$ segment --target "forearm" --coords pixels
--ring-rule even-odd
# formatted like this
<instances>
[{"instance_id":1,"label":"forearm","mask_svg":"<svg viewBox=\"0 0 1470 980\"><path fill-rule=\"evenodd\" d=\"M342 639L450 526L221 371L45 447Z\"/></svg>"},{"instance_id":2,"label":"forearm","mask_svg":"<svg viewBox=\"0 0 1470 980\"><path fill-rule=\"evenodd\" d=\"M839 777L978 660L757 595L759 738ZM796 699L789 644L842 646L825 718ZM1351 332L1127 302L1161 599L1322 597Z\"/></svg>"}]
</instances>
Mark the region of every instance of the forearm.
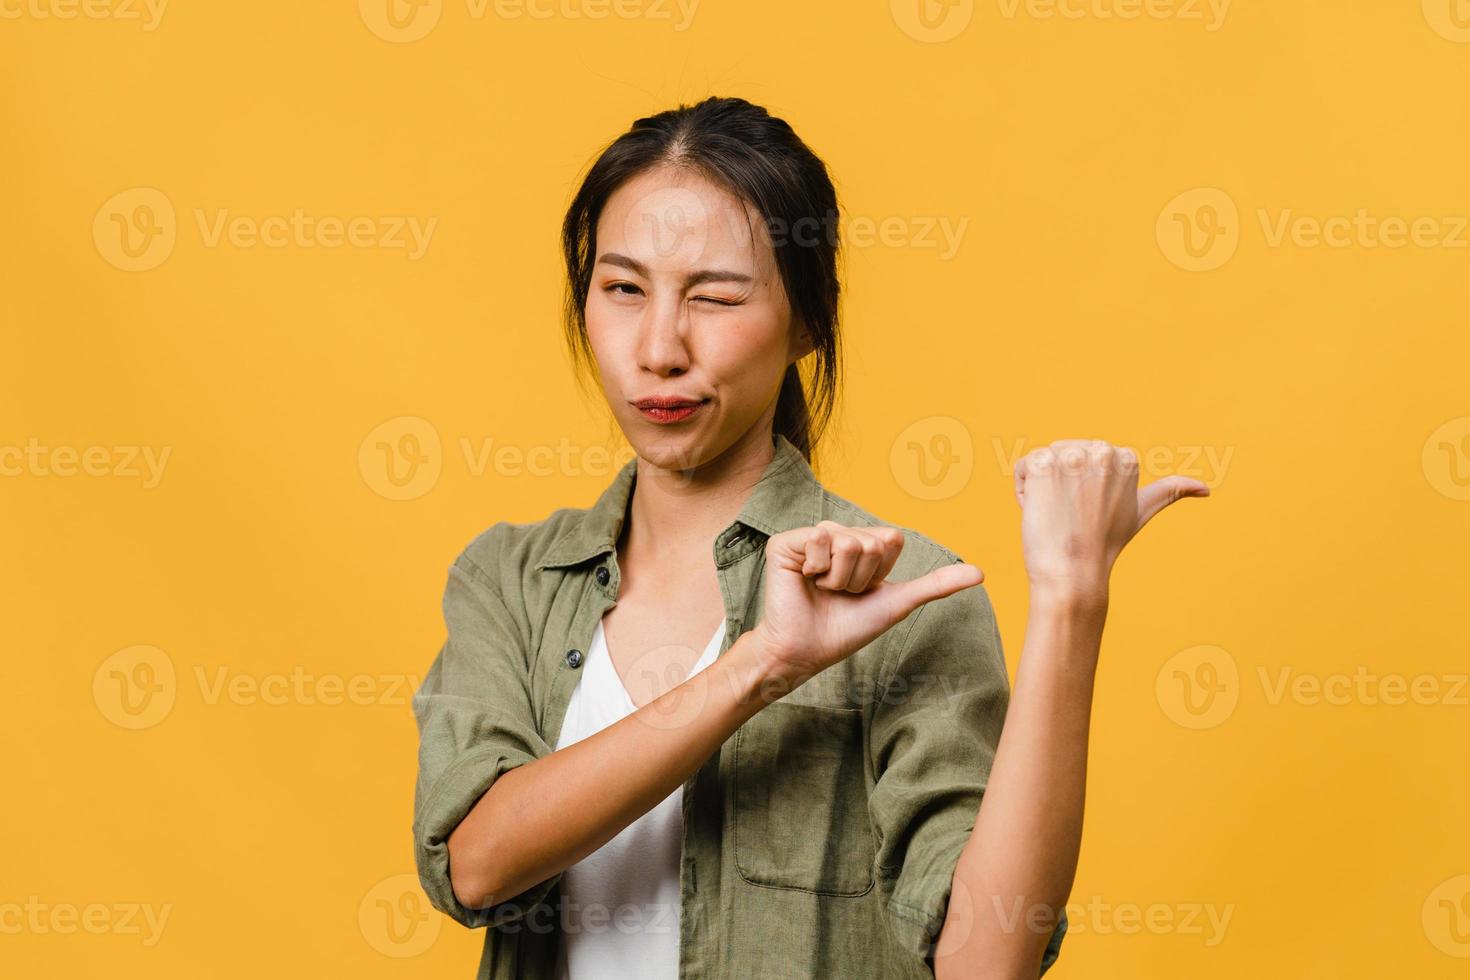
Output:
<instances>
[{"instance_id":1,"label":"forearm","mask_svg":"<svg viewBox=\"0 0 1470 980\"><path fill-rule=\"evenodd\" d=\"M635 712L595 734L502 774L448 837L451 882L460 902L477 909L511 898L592 853L673 792L744 722L785 690L768 669L758 630L747 631L714 663Z\"/></svg>"},{"instance_id":2,"label":"forearm","mask_svg":"<svg viewBox=\"0 0 1470 980\"><path fill-rule=\"evenodd\" d=\"M935 961L936 979L1036 978L1044 950L1068 898L1075 877L1083 817L1088 734L1095 670L1106 611L1106 597L1084 601L1033 591L1024 643L1013 693L973 833L957 863L946 921L939 937Z\"/></svg>"}]
</instances>

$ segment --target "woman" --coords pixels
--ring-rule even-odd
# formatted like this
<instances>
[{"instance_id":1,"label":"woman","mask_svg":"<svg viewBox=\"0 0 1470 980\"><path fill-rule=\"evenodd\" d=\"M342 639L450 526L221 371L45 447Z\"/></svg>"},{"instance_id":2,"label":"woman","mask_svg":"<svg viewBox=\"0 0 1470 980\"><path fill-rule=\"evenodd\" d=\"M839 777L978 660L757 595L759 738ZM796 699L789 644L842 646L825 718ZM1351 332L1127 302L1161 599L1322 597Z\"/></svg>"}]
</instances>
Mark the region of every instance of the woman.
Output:
<instances>
[{"instance_id":1,"label":"woman","mask_svg":"<svg viewBox=\"0 0 1470 980\"><path fill-rule=\"evenodd\" d=\"M594 364L613 417L636 452L591 508L560 508L538 524L495 523L453 562L444 601L448 637L413 702L421 737L414 829L419 877L435 906L465 925L487 928L480 978L1037 977L1057 958L1079 847L1091 689L1114 559L1142 524L1173 499L1208 493L1201 483L1173 476L1138 491L1135 456L1100 441L1066 441L1028 454L1015 472L1032 606L1013 696L980 570L917 531L891 526L822 487L809 463L833 404L838 374L837 198L823 165L783 121L740 99L713 99L639 120L591 166L564 220L568 336L580 362Z\"/></svg>"}]
</instances>

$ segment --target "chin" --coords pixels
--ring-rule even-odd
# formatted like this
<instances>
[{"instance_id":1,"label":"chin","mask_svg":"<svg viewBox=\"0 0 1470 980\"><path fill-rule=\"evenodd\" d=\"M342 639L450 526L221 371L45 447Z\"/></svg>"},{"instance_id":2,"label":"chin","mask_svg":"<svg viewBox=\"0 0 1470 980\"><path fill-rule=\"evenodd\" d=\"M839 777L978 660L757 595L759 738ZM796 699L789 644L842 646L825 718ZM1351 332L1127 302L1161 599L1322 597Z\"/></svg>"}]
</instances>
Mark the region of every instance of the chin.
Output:
<instances>
[{"instance_id":1,"label":"chin","mask_svg":"<svg viewBox=\"0 0 1470 980\"><path fill-rule=\"evenodd\" d=\"M653 433L644 435L639 441L633 443L635 450L640 457L652 464L667 470L686 470L695 468L707 461L708 454L697 433Z\"/></svg>"}]
</instances>

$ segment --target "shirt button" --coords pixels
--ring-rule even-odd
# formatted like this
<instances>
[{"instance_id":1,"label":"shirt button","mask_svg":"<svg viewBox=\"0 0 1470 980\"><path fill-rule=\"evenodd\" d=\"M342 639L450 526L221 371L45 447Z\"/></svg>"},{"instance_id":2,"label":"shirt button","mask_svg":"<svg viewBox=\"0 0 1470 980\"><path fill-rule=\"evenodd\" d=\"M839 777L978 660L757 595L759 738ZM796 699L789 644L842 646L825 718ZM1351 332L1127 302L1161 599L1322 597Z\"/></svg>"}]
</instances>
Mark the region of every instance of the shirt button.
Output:
<instances>
[{"instance_id":1,"label":"shirt button","mask_svg":"<svg viewBox=\"0 0 1470 980\"><path fill-rule=\"evenodd\" d=\"M606 585L610 579L610 574L606 566L602 565L597 567L595 574L598 585Z\"/></svg>"},{"instance_id":2,"label":"shirt button","mask_svg":"<svg viewBox=\"0 0 1470 980\"><path fill-rule=\"evenodd\" d=\"M576 669L582 661L582 652L576 649L573 649L568 651L565 657L565 661L569 667Z\"/></svg>"}]
</instances>

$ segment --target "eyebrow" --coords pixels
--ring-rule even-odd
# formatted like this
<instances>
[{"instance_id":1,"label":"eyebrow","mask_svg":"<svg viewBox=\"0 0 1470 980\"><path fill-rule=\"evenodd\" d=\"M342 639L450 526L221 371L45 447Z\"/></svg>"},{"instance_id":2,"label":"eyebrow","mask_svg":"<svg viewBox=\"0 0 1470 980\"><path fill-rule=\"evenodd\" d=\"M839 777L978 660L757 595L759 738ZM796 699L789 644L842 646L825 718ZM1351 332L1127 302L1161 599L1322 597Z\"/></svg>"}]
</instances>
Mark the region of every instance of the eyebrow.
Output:
<instances>
[{"instance_id":1,"label":"eyebrow","mask_svg":"<svg viewBox=\"0 0 1470 980\"><path fill-rule=\"evenodd\" d=\"M754 278L750 275L732 270L712 269L704 269L691 272L683 282L686 288L709 282L751 283ZM601 254L596 264L605 263L625 268L644 278L650 278L649 269L637 260L619 253L609 252Z\"/></svg>"}]
</instances>

